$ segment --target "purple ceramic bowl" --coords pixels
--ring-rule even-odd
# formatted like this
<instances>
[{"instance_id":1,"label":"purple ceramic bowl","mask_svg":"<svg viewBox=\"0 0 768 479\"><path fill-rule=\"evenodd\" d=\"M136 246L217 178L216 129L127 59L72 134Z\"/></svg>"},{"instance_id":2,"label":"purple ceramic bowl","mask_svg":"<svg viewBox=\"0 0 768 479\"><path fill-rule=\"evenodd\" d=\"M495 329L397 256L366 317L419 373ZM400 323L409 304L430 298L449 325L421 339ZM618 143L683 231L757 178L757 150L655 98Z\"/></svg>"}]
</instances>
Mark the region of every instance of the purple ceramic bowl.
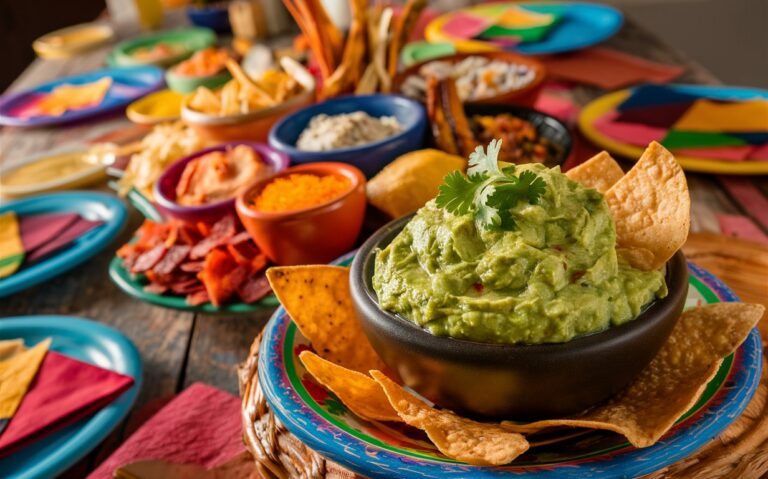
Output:
<instances>
[{"instance_id":1,"label":"purple ceramic bowl","mask_svg":"<svg viewBox=\"0 0 768 479\"><path fill-rule=\"evenodd\" d=\"M163 215L185 221L198 222L196 221L214 222L227 214L235 214L235 196L229 199L198 206L184 206L176 203L176 188L186 166L192 160L212 152L220 151L240 145L246 145L256 151L263 161L272 166L274 174L287 168L289 164L288 156L275 150L267 145L254 142L240 141L226 143L201 150L191 155L178 160L170 165L155 184L154 191L155 204Z\"/></svg>"}]
</instances>

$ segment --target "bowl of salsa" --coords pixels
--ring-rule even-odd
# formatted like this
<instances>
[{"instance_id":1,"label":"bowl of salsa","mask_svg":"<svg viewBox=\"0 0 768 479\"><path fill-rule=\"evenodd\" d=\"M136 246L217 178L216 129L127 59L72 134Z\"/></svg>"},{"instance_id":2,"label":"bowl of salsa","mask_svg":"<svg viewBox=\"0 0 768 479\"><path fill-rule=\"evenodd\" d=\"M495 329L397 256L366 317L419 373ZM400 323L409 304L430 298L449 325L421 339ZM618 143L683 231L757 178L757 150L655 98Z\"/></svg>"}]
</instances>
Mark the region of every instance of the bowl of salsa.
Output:
<instances>
[{"instance_id":1,"label":"bowl of salsa","mask_svg":"<svg viewBox=\"0 0 768 479\"><path fill-rule=\"evenodd\" d=\"M157 208L165 215L185 221L214 221L234 211L235 199L239 192L248 187L252 182L268 178L288 167L288 157L263 144L243 141L227 143L202 150L179 160L171 165L163 174L155 184L153 192Z\"/></svg>"}]
</instances>

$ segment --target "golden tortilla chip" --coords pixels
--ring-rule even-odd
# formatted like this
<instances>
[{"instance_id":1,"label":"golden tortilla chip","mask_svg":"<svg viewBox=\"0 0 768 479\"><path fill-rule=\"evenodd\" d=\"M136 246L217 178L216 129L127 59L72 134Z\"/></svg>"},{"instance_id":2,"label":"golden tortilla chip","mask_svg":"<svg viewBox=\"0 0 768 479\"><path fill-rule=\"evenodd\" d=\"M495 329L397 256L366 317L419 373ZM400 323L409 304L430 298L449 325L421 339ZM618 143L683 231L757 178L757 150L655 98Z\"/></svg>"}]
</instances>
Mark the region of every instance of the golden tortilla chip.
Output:
<instances>
[{"instance_id":1,"label":"golden tortilla chip","mask_svg":"<svg viewBox=\"0 0 768 479\"><path fill-rule=\"evenodd\" d=\"M307 265L305 266L273 267L267 270L267 277L272 288L281 303L304 336L311 342L314 349L321 357L338 365L360 372L366 372L372 369L383 369L385 366L374 350L360 326L353 307L349 286L349 269L344 267L321 265Z\"/></svg>"},{"instance_id":2,"label":"golden tortilla chip","mask_svg":"<svg viewBox=\"0 0 768 479\"><path fill-rule=\"evenodd\" d=\"M452 171L466 169L467 162L464 158L433 149L425 149L411 152L400 156L387 166L367 183L367 195L370 203L393 218L397 218L413 212L420 208L438 194L438 190L445 176Z\"/></svg>"},{"instance_id":3,"label":"golden tortilla chip","mask_svg":"<svg viewBox=\"0 0 768 479\"><path fill-rule=\"evenodd\" d=\"M112 84L112 78L108 77L104 77L96 81L79 85L65 84L55 88L41 100L38 106L42 113L53 116L59 116L70 110L100 104L104 98Z\"/></svg>"},{"instance_id":4,"label":"golden tortilla chip","mask_svg":"<svg viewBox=\"0 0 768 479\"><path fill-rule=\"evenodd\" d=\"M507 430L496 424L482 423L463 418L447 410L436 410L405 390L382 373L374 370L369 372L384 390L392 406L406 423L424 431L439 450L447 457L475 465L501 465L510 463L529 448L529 444L522 435Z\"/></svg>"},{"instance_id":5,"label":"golden tortilla chip","mask_svg":"<svg viewBox=\"0 0 768 479\"><path fill-rule=\"evenodd\" d=\"M579 183L586 187L595 189L603 194L624 176L624 172L618 163L607 152L603 151L583 163L567 171L565 174L571 180Z\"/></svg>"},{"instance_id":6,"label":"golden tortilla chip","mask_svg":"<svg viewBox=\"0 0 768 479\"><path fill-rule=\"evenodd\" d=\"M17 338L18 339L4 340L0 340L0 362L11 358L24 351L25 349L23 339Z\"/></svg>"},{"instance_id":7,"label":"golden tortilla chip","mask_svg":"<svg viewBox=\"0 0 768 479\"><path fill-rule=\"evenodd\" d=\"M582 415L568 419L545 420L523 425L503 421L502 426L516 432L531 433L548 427L565 426L610 430L622 434L636 447L641 448L653 445L696 403L710 381L716 374L724 358L737 349L760 319L765 309L762 305L739 303L717 303L693 309L682 314L668 340L653 360L627 388L603 404Z\"/></svg>"},{"instance_id":8,"label":"golden tortilla chip","mask_svg":"<svg viewBox=\"0 0 768 479\"><path fill-rule=\"evenodd\" d=\"M632 169L605 193L605 199L612 212L616 226L618 247L628 249L644 249L653 253L653 261L648 264L632 264L637 268L647 270L657 269L664 265L685 242L688 235L690 223L690 197L684 172L672 154L656 142L652 142ZM635 255L629 255L627 259L632 260Z\"/></svg>"},{"instance_id":9,"label":"golden tortilla chip","mask_svg":"<svg viewBox=\"0 0 768 479\"><path fill-rule=\"evenodd\" d=\"M347 406L353 413L365 419L372 420L402 422L400 417L390 404L380 385L369 376L335 364L322 358L310 351L303 351L299 356L307 371L320 383L335 394L343 404Z\"/></svg>"}]
</instances>

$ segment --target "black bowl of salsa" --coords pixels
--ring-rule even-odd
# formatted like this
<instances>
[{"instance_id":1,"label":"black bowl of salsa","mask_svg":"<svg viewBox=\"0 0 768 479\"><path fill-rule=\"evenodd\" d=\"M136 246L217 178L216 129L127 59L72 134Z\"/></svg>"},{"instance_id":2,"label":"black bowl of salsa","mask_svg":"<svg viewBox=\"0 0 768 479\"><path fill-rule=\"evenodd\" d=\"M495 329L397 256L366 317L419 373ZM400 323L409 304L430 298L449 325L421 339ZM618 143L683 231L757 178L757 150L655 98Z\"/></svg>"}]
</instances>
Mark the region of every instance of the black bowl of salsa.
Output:
<instances>
[{"instance_id":1,"label":"black bowl of salsa","mask_svg":"<svg viewBox=\"0 0 768 479\"><path fill-rule=\"evenodd\" d=\"M688 288L687 267L684 255L679 251L667 262L665 279L669 291L668 295L651 303L635 319L624 324L562 343L526 345L486 343L436 336L409 320L380 308L372 284L376 252L390 243L411 219L412 215L391 222L372 235L360 248L351 266L350 287L354 305L363 329L374 348L394 374L406 385L438 405L468 416L517 420L530 420L561 417L583 411L605 400L626 386L655 356L670 334L684 306Z\"/></svg>"},{"instance_id":2,"label":"black bowl of salsa","mask_svg":"<svg viewBox=\"0 0 768 479\"><path fill-rule=\"evenodd\" d=\"M553 116L533 109L509 105L466 104L464 110L474 136L479 143L485 145L493 139L502 139L501 153L498 160L513 163L527 163L534 162L541 163L550 168L561 165L567 160L572 148L572 137L566 125Z\"/></svg>"}]
</instances>

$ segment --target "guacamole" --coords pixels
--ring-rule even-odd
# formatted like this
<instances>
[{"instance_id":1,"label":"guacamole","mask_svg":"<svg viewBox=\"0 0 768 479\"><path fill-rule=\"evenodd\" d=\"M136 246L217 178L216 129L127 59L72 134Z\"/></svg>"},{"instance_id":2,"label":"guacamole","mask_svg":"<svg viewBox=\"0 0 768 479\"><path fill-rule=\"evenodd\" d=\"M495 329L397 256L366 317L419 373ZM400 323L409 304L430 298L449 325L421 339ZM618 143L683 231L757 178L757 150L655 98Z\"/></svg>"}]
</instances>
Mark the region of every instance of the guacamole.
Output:
<instances>
[{"instance_id":1,"label":"guacamole","mask_svg":"<svg viewBox=\"0 0 768 479\"><path fill-rule=\"evenodd\" d=\"M617 254L615 226L602 194L570 180L557 169L550 169L538 164L520 165L516 171L532 170L546 182L546 190L535 206L521 201L510 211L517 227L511 231L495 231L479 228L471 214L456 215L436 206L434 199L420 209L399 235L384 249L377 251L373 283L381 308L398 314L440 336L494 343L558 343L631 321L652 301L667 295L663 269L645 272L633 268Z\"/></svg>"}]
</instances>

